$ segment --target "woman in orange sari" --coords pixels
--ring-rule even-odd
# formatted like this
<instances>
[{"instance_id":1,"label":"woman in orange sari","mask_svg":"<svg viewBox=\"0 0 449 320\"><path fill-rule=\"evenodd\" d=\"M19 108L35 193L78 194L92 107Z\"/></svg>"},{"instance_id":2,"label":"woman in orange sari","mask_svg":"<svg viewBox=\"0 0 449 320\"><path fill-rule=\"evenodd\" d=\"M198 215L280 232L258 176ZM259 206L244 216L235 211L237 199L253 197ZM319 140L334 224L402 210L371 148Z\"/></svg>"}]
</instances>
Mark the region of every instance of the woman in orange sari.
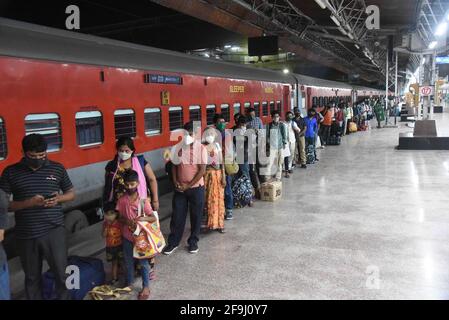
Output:
<instances>
[{"instance_id":1,"label":"woman in orange sari","mask_svg":"<svg viewBox=\"0 0 449 320\"><path fill-rule=\"evenodd\" d=\"M206 168L205 181L206 199L207 221L207 226L209 230L217 230L222 233L225 233L224 224L225 211L224 198L224 192L226 185L226 178L222 159L223 159L222 149L220 145L217 141L221 141L221 133L214 128L210 128L205 131L206 148L208 153L208 163Z\"/></svg>"}]
</instances>

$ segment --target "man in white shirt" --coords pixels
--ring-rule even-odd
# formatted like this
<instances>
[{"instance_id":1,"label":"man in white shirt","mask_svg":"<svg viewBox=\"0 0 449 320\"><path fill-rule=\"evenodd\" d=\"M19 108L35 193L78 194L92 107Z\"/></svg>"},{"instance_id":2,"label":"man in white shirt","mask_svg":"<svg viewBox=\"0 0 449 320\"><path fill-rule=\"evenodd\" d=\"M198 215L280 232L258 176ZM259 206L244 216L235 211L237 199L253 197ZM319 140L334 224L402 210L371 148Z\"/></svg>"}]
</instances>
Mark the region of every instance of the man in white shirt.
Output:
<instances>
[{"instance_id":1,"label":"man in white shirt","mask_svg":"<svg viewBox=\"0 0 449 320\"><path fill-rule=\"evenodd\" d=\"M293 173L293 161L295 153L296 147L296 139L295 135L301 132L298 126L294 119L294 114L290 111L286 113L285 121L285 125L287 129L287 148L289 149L290 155L284 158L284 168L285 178L289 178L291 173Z\"/></svg>"}]
</instances>

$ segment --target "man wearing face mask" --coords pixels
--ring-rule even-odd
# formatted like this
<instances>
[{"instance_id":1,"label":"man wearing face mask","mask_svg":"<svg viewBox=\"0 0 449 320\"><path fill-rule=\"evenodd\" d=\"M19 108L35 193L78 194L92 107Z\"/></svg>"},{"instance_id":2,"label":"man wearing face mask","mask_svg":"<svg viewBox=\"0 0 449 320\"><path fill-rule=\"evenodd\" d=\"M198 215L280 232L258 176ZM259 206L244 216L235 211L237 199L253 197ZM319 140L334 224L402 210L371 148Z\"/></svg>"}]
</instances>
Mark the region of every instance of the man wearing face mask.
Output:
<instances>
[{"instance_id":1,"label":"man wearing face mask","mask_svg":"<svg viewBox=\"0 0 449 320\"><path fill-rule=\"evenodd\" d=\"M250 161L255 163L249 163L249 169L251 181L256 194L256 198L260 199L260 182L259 175L260 169L258 157L258 136L259 130L265 129L262 120L258 117L256 117L256 113L254 108L247 108L247 121L246 128L255 130L256 135L255 139L251 139L252 143L250 146L250 150L255 150L256 157L255 161Z\"/></svg>"},{"instance_id":2,"label":"man wearing face mask","mask_svg":"<svg viewBox=\"0 0 449 320\"><path fill-rule=\"evenodd\" d=\"M66 233L64 226L64 216L61 204L73 200L75 196L72 184L65 169L61 164L48 160L47 155L47 144L43 136L38 134L31 134L22 139L24 158L19 162L6 168L3 173L0 183L0 188L8 194L13 194L13 201L9 203L9 210L15 212L15 232L17 239L17 247L25 277L25 289L27 300L42 300L41 276L43 259L47 261L53 274L55 275L56 293L59 299L70 299L65 285L67 260Z\"/></svg>"},{"instance_id":3,"label":"man wearing face mask","mask_svg":"<svg viewBox=\"0 0 449 320\"><path fill-rule=\"evenodd\" d=\"M199 252L198 245L199 237L201 226L201 218L203 213L205 196L204 177L208 156L206 149L202 144L200 140L193 137L194 133L193 122L191 121L184 125L184 129L186 133L181 147L176 150L174 157L172 169L172 181L175 187L175 191L173 195L172 206L173 210L170 225L170 234L168 238L168 244L164 249L163 254L168 255L172 254L178 247L184 232L188 209L190 210L191 233L188 240L189 252L193 254Z\"/></svg>"},{"instance_id":4,"label":"man wearing face mask","mask_svg":"<svg viewBox=\"0 0 449 320\"><path fill-rule=\"evenodd\" d=\"M281 181L282 177L282 167L284 159L282 154L282 150L286 147L287 143L287 135L286 128L284 124L280 122L280 112L276 110L271 113L272 118L272 122L268 125L267 132L267 155L269 156L270 160L271 175L275 175L277 181Z\"/></svg>"}]
</instances>

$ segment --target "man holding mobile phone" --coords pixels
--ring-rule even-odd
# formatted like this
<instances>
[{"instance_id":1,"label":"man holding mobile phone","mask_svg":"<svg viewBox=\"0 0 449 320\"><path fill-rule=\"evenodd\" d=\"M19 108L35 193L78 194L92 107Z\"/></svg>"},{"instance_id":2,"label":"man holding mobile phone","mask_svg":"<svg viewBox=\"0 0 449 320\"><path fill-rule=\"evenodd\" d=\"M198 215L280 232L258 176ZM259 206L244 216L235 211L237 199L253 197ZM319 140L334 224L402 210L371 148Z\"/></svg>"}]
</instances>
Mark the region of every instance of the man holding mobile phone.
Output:
<instances>
[{"instance_id":1,"label":"man holding mobile phone","mask_svg":"<svg viewBox=\"0 0 449 320\"><path fill-rule=\"evenodd\" d=\"M48 160L47 153L47 142L41 134L32 134L23 138L22 143L24 157L21 161L6 168L3 173L0 182L0 187L5 193L13 195L13 201L9 203L9 210L15 213L15 233L17 240L17 247L23 269L25 273L25 288L27 299L32 300L42 300L41 279L43 258L47 261L55 277L56 293L59 299L70 299L65 283L66 276L65 271L67 264L67 256L66 235L64 225L64 215L61 204L73 200L75 196L72 184L65 169L62 164Z\"/></svg>"}]
</instances>

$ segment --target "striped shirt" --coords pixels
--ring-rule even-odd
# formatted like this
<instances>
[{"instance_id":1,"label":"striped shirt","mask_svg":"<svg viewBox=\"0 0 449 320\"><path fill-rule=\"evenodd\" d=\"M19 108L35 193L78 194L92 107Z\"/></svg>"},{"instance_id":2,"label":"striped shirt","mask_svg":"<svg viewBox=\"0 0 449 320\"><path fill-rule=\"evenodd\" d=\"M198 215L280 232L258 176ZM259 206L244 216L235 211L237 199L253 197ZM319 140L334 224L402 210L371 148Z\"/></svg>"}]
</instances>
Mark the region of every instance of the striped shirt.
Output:
<instances>
[{"instance_id":1,"label":"striped shirt","mask_svg":"<svg viewBox=\"0 0 449 320\"><path fill-rule=\"evenodd\" d=\"M257 130L264 129L264 126L260 118L259 117L256 117L252 118L248 118L247 126L246 124L247 129L255 129Z\"/></svg>"},{"instance_id":2,"label":"striped shirt","mask_svg":"<svg viewBox=\"0 0 449 320\"><path fill-rule=\"evenodd\" d=\"M0 188L9 194L13 194L13 201L22 201L31 198L36 195L46 196L56 192L67 192L73 188L72 184L65 169L62 164L48 160L42 167L35 171L25 164L23 158L22 161L7 167L3 172L0 182ZM62 210L62 206L59 204L53 208L35 207L22 210L15 212L15 234L18 239L35 239L43 236L56 227L64 225L64 215Z\"/></svg>"}]
</instances>

